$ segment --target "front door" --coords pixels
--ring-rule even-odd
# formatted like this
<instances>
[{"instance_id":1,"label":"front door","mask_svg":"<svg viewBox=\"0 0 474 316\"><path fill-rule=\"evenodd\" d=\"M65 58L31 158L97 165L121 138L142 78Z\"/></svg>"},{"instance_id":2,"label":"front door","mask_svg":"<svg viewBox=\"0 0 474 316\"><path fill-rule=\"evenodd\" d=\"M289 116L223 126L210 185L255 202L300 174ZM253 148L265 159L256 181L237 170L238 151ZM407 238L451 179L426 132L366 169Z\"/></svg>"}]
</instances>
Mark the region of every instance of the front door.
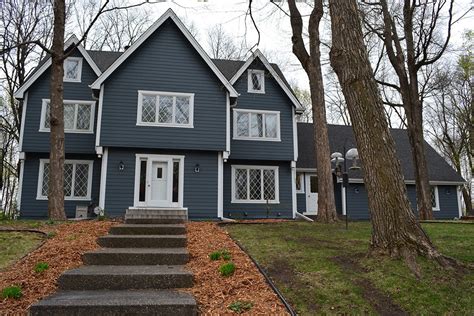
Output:
<instances>
[{"instance_id":1,"label":"front door","mask_svg":"<svg viewBox=\"0 0 474 316\"><path fill-rule=\"evenodd\" d=\"M317 215L318 203L318 179L316 175L312 174L307 174L306 177L306 213L304 214L313 215Z\"/></svg>"},{"instance_id":2,"label":"front door","mask_svg":"<svg viewBox=\"0 0 474 316\"><path fill-rule=\"evenodd\" d=\"M168 162L156 161L151 160L151 171L149 183L150 187L150 198L148 202L149 206L170 206L169 193L168 195L170 181L168 173Z\"/></svg>"}]
</instances>

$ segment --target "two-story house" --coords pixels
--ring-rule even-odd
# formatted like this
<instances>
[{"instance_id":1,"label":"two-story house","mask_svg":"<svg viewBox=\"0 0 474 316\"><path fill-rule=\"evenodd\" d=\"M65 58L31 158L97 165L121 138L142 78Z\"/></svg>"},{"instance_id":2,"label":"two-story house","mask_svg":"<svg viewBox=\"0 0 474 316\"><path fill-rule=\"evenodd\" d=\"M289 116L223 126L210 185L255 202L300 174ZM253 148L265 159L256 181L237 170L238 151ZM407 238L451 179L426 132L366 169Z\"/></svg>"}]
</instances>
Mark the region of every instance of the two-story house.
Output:
<instances>
[{"instance_id":1,"label":"two-story house","mask_svg":"<svg viewBox=\"0 0 474 316\"><path fill-rule=\"evenodd\" d=\"M64 62L65 182L65 209L68 217L74 217L77 206L98 205L110 216L122 216L129 209L187 210L189 218L294 218L298 211L317 215L317 182L314 149L311 145L312 127L303 124L299 138L296 116L302 109L279 68L257 51L247 61L213 60L208 56L172 10L168 10L132 45L123 52L87 51L80 44ZM21 218L46 218L49 171L49 110L50 58L45 58L14 97L24 101L20 140L20 184L18 202ZM361 208L359 218L368 218L367 197L360 183L362 193L346 194L335 181L337 208L343 215L357 200ZM453 191L442 191L450 202L448 210L438 213L450 218L459 207L457 187L463 180L457 174L450 172L443 180ZM332 139L332 147L338 148L343 139ZM65 43L66 49L78 40L73 37ZM444 163L443 168L451 168Z\"/></svg>"}]
</instances>

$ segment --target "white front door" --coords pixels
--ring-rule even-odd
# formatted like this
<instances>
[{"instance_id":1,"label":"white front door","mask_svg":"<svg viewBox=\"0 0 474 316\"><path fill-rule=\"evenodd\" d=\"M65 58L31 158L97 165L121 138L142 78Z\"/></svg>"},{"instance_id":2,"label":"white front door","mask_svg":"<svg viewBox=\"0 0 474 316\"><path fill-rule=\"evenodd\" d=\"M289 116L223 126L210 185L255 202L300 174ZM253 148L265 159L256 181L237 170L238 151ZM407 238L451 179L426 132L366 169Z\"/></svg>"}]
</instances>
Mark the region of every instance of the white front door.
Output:
<instances>
[{"instance_id":1,"label":"white front door","mask_svg":"<svg viewBox=\"0 0 474 316\"><path fill-rule=\"evenodd\" d=\"M170 206L171 203L169 194L169 185L171 182L169 178L168 169L168 162L158 161L151 160L150 181L149 179L150 191L150 197L148 202L148 206Z\"/></svg>"},{"instance_id":2,"label":"white front door","mask_svg":"<svg viewBox=\"0 0 474 316\"><path fill-rule=\"evenodd\" d=\"M305 180L306 182L305 186L306 198L306 210L305 214L312 215L317 215L318 201L318 180L317 175L313 174L306 174Z\"/></svg>"}]
</instances>

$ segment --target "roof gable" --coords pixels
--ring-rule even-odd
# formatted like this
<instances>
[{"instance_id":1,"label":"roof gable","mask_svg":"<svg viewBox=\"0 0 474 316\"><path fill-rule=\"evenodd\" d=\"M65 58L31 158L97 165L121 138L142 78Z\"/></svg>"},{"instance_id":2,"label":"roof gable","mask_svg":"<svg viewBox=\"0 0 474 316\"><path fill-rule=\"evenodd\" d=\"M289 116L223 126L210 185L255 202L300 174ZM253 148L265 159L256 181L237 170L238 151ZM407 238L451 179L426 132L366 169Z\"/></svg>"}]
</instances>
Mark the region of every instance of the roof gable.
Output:
<instances>
[{"instance_id":1,"label":"roof gable","mask_svg":"<svg viewBox=\"0 0 474 316\"><path fill-rule=\"evenodd\" d=\"M238 93L233 87L231 83L225 77L192 35L190 33L174 12L173 10L169 9L148 29L148 30L121 55L113 63L95 82L91 84L91 89L100 89L101 84L136 50L157 30L161 27L166 20L171 19L186 38L203 59L209 67L227 89L229 92L231 97L237 97Z\"/></svg>"},{"instance_id":2,"label":"roof gable","mask_svg":"<svg viewBox=\"0 0 474 316\"><path fill-rule=\"evenodd\" d=\"M21 87L15 92L14 97L18 99L24 99L24 94L35 81L50 67L52 62L50 56L41 61L38 67ZM88 53L80 43L77 47L77 51L78 50L97 76L101 76L102 72ZM78 38L74 34L65 42L64 46L67 50L70 46L79 42Z\"/></svg>"}]
</instances>

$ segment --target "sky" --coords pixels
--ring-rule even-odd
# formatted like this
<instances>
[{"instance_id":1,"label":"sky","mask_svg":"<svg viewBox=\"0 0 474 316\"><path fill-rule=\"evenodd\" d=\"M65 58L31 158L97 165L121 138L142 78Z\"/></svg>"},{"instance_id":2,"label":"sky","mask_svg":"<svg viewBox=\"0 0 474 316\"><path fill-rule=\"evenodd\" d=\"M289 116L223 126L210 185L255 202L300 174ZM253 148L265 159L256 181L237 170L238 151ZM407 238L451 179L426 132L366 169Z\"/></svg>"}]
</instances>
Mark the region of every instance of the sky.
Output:
<instances>
[{"instance_id":1,"label":"sky","mask_svg":"<svg viewBox=\"0 0 474 316\"><path fill-rule=\"evenodd\" d=\"M244 0L157 0L161 3L147 4L147 9L156 19L168 9L172 8L187 25L192 23L199 32L197 40L202 46L206 46L207 34L208 30L215 25L221 24L226 32L235 37L237 43L244 39L248 48L250 48L257 44L258 38L257 32L249 16L246 14L249 2ZM260 35L260 41L258 47L267 57L270 61L279 64L290 83L305 89L309 88L306 74L291 50L291 28L288 16L268 0L254 0L252 6L253 13ZM474 12L472 11L453 25L451 44L453 48L458 47L462 44L462 32L469 28L474 29ZM454 12L454 20L473 6L474 0L455 0ZM324 16L321 28L321 34L322 40L329 39L329 23ZM303 15L310 13L311 7L304 3L299 3L298 7ZM323 52L323 67L329 68L327 52ZM286 0L282 0L279 4L284 10L288 12Z\"/></svg>"}]
</instances>

